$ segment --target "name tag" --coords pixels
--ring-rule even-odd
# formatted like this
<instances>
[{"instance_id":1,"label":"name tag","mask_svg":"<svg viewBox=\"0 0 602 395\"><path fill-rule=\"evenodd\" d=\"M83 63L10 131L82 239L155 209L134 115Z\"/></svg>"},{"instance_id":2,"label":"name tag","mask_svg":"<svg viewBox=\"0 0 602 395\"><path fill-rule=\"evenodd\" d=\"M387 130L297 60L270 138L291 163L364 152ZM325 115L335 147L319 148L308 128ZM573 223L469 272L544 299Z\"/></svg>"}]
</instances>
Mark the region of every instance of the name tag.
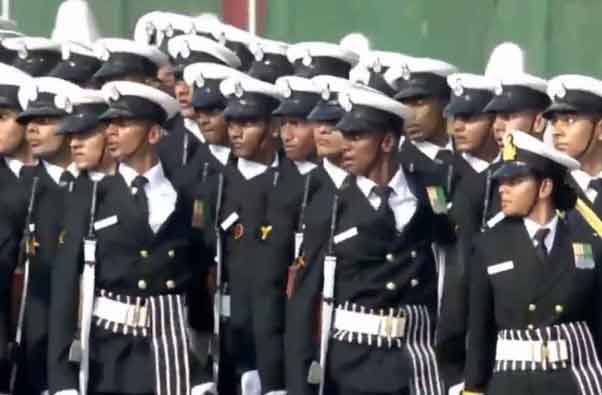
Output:
<instances>
[{"instance_id":1,"label":"name tag","mask_svg":"<svg viewBox=\"0 0 602 395\"><path fill-rule=\"evenodd\" d=\"M487 223L486 223L488 228L492 228L500 222L505 218L505 214L501 211L487 221Z\"/></svg>"},{"instance_id":2,"label":"name tag","mask_svg":"<svg viewBox=\"0 0 602 395\"><path fill-rule=\"evenodd\" d=\"M301 253L301 247L303 242L304 234L301 232L295 232L294 239L294 256L295 258L299 257L300 251Z\"/></svg>"},{"instance_id":3,"label":"name tag","mask_svg":"<svg viewBox=\"0 0 602 395\"><path fill-rule=\"evenodd\" d=\"M228 216L221 224L221 228L225 231L229 229L239 218L239 215L235 212L234 212Z\"/></svg>"},{"instance_id":4,"label":"name tag","mask_svg":"<svg viewBox=\"0 0 602 395\"><path fill-rule=\"evenodd\" d=\"M334 236L334 244L338 244L353 237L354 237L358 234L358 230L356 226Z\"/></svg>"},{"instance_id":5,"label":"name tag","mask_svg":"<svg viewBox=\"0 0 602 395\"><path fill-rule=\"evenodd\" d=\"M113 215L113 216L95 222L94 225L94 229L97 231L108 227L114 225L118 223L118 219L117 215Z\"/></svg>"},{"instance_id":6,"label":"name tag","mask_svg":"<svg viewBox=\"0 0 602 395\"><path fill-rule=\"evenodd\" d=\"M489 275L494 275L505 271L512 270L514 267L513 261L506 261L501 263L490 266L486 269Z\"/></svg>"}]
</instances>

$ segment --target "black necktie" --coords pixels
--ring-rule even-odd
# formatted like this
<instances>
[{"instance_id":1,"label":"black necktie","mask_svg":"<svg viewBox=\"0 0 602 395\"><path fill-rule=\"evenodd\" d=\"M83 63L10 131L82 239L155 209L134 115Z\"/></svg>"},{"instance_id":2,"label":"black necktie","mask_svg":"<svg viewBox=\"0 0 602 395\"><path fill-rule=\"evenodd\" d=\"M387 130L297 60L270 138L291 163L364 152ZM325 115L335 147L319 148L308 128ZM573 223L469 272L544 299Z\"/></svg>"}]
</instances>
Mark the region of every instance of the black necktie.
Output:
<instances>
[{"instance_id":1,"label":"black necktie","mask_svg":"<svg viewBox=\"0 0 602 395\"><path fill-rule=\"evenodd\" d=\"M592 189L596 191L599 195L602 191L602 179L598 178L594 179L591 179L591 180L588 185L588 189Z\"/></svg>"},{"instance_id":2,"label":"black necktie","mask_svg":"<svg viewBox=\"0 0 602 395\"><path fill-rule=\"evenodd\" d=\"M149 211L148 203L148 199L144 188L148 181L147 177L141 176L136 176L133 181L131 185L133 189L133 193L136 204L145 217L148 217Z\"/></svg>"},{"instance_id":3,"label":"black necktie","mask_svg":"<svg viewBox=\"0 0 602 395\"><path fill-rule=\"evenodd\" d=\"M68 188L70 191L72 188L72 186L75 180L75 178L72 174L72 173L67 170L64 170L59 179L59 186L63 188Z\"/></svg>"},{"instance_id":4,"label":"black necktie","mask_svg":"<svg viewBox=\"0 0 602 395\"><path fill-rule=\"evenodd\" d=\"M544 228L540 228L535 234L533 239L536 243L535 247L536 251L536 255L537 255L541 262L545 262L548 255L548 252L545 243L546 237L550 234L550 229Z\"/></svg>"},{"instance_id":5,"label":"black necktie","mask_svg":"<svg viewBox=\"0 0 602 395\"><path fill-rule=\"evenodd\" d=\"M395 219L393 211L389 203L389 199L393 190L390 186L375 186L372 190L374 194L375 194L379 197L381 201L376 213L383 225L391 229L395 229L396 227Z\"/></svg>"},{"instance_id":6,"label":"black necktie","mask_svg":"<svg viewBox=\"0 0 602 395\"><path fill-rule=\"evenodd\" d=\"M447 149L440 149L435 158L440 161L446 164L449 164L453 162L453 154L451 150Z\"/></svg>"}]
</instances>

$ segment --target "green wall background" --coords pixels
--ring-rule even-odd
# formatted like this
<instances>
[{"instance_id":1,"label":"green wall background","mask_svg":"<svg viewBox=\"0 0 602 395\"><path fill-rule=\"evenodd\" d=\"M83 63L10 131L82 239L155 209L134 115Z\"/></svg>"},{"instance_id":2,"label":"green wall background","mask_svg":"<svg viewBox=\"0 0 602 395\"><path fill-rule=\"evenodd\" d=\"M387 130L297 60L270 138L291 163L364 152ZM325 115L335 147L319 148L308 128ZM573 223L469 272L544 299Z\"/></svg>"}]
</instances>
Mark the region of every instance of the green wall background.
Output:
<instances>
[{"instance_id":1,"label":"green wall background","mask_svg":"<svg viewBox=\"0 0 602 395\"><path fill-rule=\"evenodd\" d=\"M526 50L528 71L547 77L562 73L584 73L602 78L602 52L599 38L602 4L601 0L266 0L268 10L264 36L271 38L293 42L309 40L339 41L348 32L362 32L370 39L372 48L397 51L411 55L430 56L450 61L466 71L482 72L491 51L496 44L509 40L517 43ZM221 0L89 0L97 17L101 31L106 36L129 36L138 17L146 12L157 9L194 14L205 12L221 13ZM47 35L51 32L59 0L14 0L13 17L17 22L19 29L29 34Z\"/></svg>"}]
</instances>

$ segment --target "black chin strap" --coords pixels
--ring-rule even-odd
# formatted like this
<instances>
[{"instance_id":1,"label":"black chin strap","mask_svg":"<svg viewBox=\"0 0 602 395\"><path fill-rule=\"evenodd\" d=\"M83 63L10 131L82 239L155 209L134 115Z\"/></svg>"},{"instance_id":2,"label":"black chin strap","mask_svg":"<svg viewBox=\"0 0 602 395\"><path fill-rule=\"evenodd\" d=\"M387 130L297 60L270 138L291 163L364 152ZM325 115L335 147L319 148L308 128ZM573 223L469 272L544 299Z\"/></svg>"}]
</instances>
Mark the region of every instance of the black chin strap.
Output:
<instances>
[{"instance_id":1,"label":"black chin strap","mask_svg":"<svg viewBox=\"0 0 602 395\"><path fill-rule=\"evenodd\" d=\"M581 152L581 153L574 158L580 162L584 155L588 152L590 148L593 143L595 135L595 129L596 125L598 122L597 118L596 120L592 120L592 126L590 132L590 134L587 145L585 147Z\"/></svg>"},{"instance_id":2,"label":"black chin strap","mask_svg":"<svg viewBox=\"0 0 602 395\"><path fill-rule=\"evenodd\" d=\"M529 215L533 211L535 207L538 202L538 198L539 190L540 189L543 182L543 179L539 180L537 180L537 193L534 197L529 208L526 213L525 217Z\"/></svg>"}]
</instances>

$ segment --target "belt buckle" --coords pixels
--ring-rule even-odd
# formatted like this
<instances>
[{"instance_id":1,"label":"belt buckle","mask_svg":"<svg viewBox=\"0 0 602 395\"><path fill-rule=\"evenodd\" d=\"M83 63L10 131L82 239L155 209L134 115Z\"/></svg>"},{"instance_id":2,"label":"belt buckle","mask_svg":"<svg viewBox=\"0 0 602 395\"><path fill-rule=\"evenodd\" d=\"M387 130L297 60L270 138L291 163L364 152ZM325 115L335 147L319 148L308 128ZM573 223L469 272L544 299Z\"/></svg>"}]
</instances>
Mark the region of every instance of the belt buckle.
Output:
<instances>
[{"instance_id":1,"label":"belt buckle","mask_svg":"<svg viewBox=\"0 0 602 395\"><path fill-rule=\"evenodd\" d=\"M543 364L545 364L549 363L550 357L550 352L547 341L543 341L542 343L541 350L541 361L539 361Z\"/></svg>"},{"instance_id":2,"label":"belt buckle","mask_svg":"<svg viewBox=\"0 0 602 395\"><path fill-rule=\"evenodd\" d=\"M389 338L393 337L393 332L396 326L395 318L391 316L383 316L382 319L382 329L385 337Z\"/></svg>"}]
</instances>

